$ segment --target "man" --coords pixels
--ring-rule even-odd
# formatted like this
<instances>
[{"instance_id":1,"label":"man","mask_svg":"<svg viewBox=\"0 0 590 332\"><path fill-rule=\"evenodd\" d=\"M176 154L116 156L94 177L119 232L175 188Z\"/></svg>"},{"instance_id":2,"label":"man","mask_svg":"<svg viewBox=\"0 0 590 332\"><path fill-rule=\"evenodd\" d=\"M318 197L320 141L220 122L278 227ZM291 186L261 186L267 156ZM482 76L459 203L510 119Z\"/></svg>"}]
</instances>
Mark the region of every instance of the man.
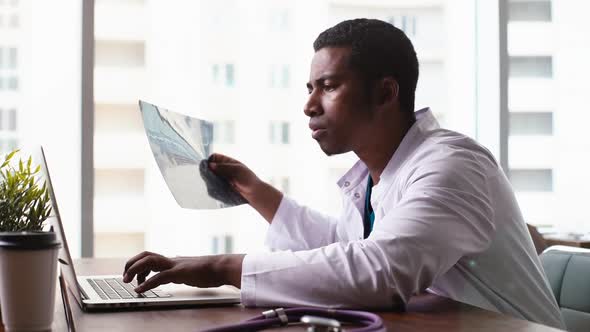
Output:
<instances>
[{"instance_id":1,"label":"man","mask_svg":"<svg viewBox=\"0 0 590 332\"><path fill-rule=\"evenodd\" d=\"M413 294L426 290L484 308L560 328L565 327L507 179L490 153L467 136L439 128L429 108L414 113L414 98L418 75L418 63L412 44L402 31L387 23L376 20L359 19L343 22L321 33L314 43L315 54L312 61L308 86L309 96L303 112L308 116L311 135L328 156L352 151L361 159L338 183L344 197L344 211L340 220L332 219L298 204L261 180L243 164L226 156L215 154L210 159L210 168L229 182L270 224L267 239L268 246L281 251L249 255L226 255L172 259L148 252L137 255L126 264L124 278L127 282L137 276L139 293L169 281L203 287L231 284L242 288L242 303L247 306L291 306L300 305L361 308L389 308L407 302ZM150 271L161 271L150 279L143 281Z\"/></svg>"}]
</instances>

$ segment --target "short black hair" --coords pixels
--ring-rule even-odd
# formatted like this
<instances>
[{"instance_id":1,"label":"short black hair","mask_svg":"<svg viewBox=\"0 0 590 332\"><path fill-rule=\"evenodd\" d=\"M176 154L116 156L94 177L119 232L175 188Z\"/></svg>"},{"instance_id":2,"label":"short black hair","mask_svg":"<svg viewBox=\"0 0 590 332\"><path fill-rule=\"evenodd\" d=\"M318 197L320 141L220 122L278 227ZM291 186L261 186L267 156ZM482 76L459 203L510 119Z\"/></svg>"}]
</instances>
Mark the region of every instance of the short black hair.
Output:
<instances>
[{"instance_id":1,"label":"short black hair","mask_svg":"<svg viewBox=\"0 0 590 332\"><path fill-rule=\"evenodd\" d=\"M390 76L394 78L399 84L399 100L402 111L414 113L415 93L419 71L418 61L413 45L403 31L386 22L374 19L360 19L346 20L320 33L313 44L315 53L325 47L351 47L350 62L351 67L363 75L369 87L376 80Z\"/></svg>"}]
</instances>

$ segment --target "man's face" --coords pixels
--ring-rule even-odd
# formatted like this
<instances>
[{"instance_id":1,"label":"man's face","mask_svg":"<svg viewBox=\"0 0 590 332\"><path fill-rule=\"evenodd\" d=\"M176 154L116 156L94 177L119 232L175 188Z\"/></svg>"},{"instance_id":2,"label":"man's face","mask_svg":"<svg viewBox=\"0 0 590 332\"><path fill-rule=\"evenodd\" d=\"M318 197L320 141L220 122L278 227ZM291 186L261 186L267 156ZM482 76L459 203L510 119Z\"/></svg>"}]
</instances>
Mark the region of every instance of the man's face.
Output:
<instances>
[{"instance_id":1,"label":"man's face","mask_svg":"<svg viewBox=\"0 0 590 332\"><path fill-rule=\"evenodd\" d=\"M372 112L370 100L364 82L359 74L350 67L349 63L350 47L325 47L316 52L311 63L310 79L307 85L309 95L308 100L304 107L304 113L310 117L309 126L312 131L312 136L319 144L322 150L328 155L339 154L355 150L362 142L364 137L367 133L367 126L370 122Z\"/></svg>"}]
</instances>

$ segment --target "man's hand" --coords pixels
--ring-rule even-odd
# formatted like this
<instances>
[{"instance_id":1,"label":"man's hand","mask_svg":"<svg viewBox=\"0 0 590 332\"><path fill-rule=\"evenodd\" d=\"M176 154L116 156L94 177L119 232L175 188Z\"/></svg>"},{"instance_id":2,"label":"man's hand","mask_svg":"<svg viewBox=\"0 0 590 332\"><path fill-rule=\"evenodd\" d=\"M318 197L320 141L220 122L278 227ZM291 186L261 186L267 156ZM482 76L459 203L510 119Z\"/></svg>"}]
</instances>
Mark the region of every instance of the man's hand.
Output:
<instances>
[{"instance_id":1,"label":"man's hand","mask_svg":"<svg viewBox=\"0 0 590 332\"><path fill-rule=\"evenodd\" d=\"M216 153L209 156L209 167L213 172L227 180L230 185L255 209L270 223L271 223L282 199L282 193L275 188L259 179L254 172L242 163L230 157Z\"/></svg>"},{"instance_id":2,"label":"man's hand","mask_svg":"<svg viewBox=\"0 0 590 332\"><path fill-rule=\"evenodd\" d=\"M220 154L214 153L208 159L210 168L213 172L227 180L233 188L245 198L248 200L253 196L255 196L257 190L262 186L263 182L257 177L255 173L242 163L230 157Z\"/></svg>"},{"instance_id":3,"label":"man's hand","mask_svg":"<svg viewBox=\"0 0 590 332\"><path fill-rule=\"evenodd\" d=\"M171 283L184 284L200 287L215 287L228 284L233 285L239 288L241 285L241 276L242 262L245 255L218 255L212 256L168 258L161 255L149 252L143 252L130 259L126 264L123 276L123 281L127 283L132 281L136 275L138 286L134 291L141 293L163 284ZM158 273L147 280L144 279L153 271Z\"/></svg>"}]
</instances>

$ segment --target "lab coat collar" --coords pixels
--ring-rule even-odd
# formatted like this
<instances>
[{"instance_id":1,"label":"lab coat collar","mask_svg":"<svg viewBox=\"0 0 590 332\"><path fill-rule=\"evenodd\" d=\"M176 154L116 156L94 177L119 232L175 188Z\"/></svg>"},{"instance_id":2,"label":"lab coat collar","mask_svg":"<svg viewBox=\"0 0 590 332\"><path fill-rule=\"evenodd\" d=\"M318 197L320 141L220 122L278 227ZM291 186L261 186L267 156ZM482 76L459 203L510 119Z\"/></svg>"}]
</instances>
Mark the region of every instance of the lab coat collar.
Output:
<instances>
[{"instance_id":1,"label":"lab coat collar","mask_svg":"<svg viewBox=\"0 0 590 332\"><path fill-rule=\"evenodd\" d=\"M382 173L378 184L373 187L372 192L371 199L374 209L384 191L391 186L394 179L395 174L400 168L403 163L415 148L421 143L428 132L440 128L438 122L434 117L431 110L427 107L415 112L416 121L406 134ZM346 193L361 184L366 185L365 183L368 176L368 169L362 160L359 160L347 173L339 179L337 183L343 192Z\"/></svg>"}]
</instances>

